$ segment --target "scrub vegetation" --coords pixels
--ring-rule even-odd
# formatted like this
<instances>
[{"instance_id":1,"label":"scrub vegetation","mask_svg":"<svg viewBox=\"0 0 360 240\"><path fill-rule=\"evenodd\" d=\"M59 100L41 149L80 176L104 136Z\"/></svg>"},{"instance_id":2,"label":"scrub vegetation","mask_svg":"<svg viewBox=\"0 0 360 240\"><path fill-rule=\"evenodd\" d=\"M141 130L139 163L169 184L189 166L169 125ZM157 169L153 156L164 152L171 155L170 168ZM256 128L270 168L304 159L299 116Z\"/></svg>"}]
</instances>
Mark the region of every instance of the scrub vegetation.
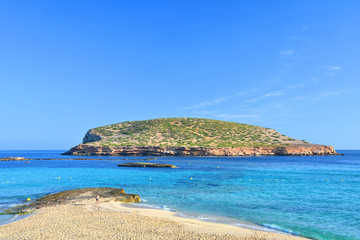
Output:
<instances>
[{"instance_id":1,"label":"scrub vegetation","mask_svg":"<svg viewBox=\"0 0 360 240\"><path fill-rule=\"evenodd\" d=\"M303 141L294 139L279 133L273 129L260 127L246 124L208 119L192 118L165 118L161 119L156 119L140 121L129 121L96 128L90 130L87 135L91 134L92 138L85 137L83 143L102 146L172 146L177 147L181 146L186 147L238 147L271 146L282 146L305 144Z\"/></svg>"}]
</instances>

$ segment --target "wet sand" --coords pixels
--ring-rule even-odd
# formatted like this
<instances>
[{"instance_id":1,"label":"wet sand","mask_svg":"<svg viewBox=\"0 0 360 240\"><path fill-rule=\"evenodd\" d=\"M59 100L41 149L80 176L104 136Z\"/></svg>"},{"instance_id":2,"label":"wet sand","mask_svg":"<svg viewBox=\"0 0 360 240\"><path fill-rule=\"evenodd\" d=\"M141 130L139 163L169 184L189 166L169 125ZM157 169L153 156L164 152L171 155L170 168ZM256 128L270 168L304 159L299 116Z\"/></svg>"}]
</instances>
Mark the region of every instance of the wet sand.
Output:
<instances>
[{"instance_id":1,"label":"wet sand","mask_svg":"<svg viewBox=\"0 0 360 240\"><path fill-rule=\"evenodd\" d=\"M29 217L4 225L0 226L0 239L97 239L197 239L235 239L258 240L262 239L273 240L277 239L282 240L289 240L304 239L304 238L281 234L251 230L229 225L207 222L195 219L185 218L177 216L174 212L154 209L130 207L129 205L111 201L103 202L94 205L94 201L85 200L39 209Z\"/></svg>"}]
</instances>

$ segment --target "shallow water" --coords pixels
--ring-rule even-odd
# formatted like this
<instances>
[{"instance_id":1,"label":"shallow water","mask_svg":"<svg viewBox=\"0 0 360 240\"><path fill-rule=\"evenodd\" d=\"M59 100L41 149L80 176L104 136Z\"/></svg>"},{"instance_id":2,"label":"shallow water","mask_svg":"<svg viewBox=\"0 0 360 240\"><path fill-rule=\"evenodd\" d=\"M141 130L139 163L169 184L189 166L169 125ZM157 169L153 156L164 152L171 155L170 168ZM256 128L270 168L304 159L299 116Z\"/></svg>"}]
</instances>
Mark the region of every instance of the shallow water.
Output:
<instances>
[{"instance_id":1,"label":"shallow water","mask_svg":"<svg viewBox=\"0 0 360 240\"><path fill-rule=\"evenodd\" d=\"M272 157L161 157L150 162L170 163L180 167L176 169L137 168L118 168L117 164L127 162L110 160L119 158L138 159L147 157L105 157L109 160L86 161L88 160L56 161L34 160L29 163L22 161L0 162L0 210L15 204L25 203L27 198L35 199L50 193L77 188L90 187L123 187L127 192L139 194L145 204L176 210L184 215L206 219L226 219L226 222L241 225L241 221L247 221L274 229L319 239L337 239L346 240L360 239L360 151L338 151L346 156ZM18 156L32 158L77 158L68 156L59 156L63 151L0 151L0 157ZM0 221L10 220L3 216Z\"/></svg>"}]
</instances>

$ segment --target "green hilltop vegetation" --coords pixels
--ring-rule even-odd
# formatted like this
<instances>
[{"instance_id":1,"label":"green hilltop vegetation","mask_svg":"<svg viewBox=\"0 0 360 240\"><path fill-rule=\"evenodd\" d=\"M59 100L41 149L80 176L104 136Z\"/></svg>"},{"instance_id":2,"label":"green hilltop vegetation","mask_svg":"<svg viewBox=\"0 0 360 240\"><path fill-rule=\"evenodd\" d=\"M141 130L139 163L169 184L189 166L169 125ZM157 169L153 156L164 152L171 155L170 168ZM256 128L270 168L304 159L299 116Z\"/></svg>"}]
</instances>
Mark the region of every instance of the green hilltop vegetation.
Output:
<instances>
[{"instance_id":1,"label":"green hilltop vegetation","mask_svg":"<svg viewBox=\"0 0 360 240\"><path fill-rule=\"evenodd\" d=\"M309 145L305 140L296 140L281 134L273 129L260 127L246 124L208 119L192 118L164 118L162 119L156 119L140 121L129 121L91 129L84 138L83 143L86 144L100 146L172 146L177 147L181 146L186 147L244 147L267 146Z\"/></svg>"}]
</instances>

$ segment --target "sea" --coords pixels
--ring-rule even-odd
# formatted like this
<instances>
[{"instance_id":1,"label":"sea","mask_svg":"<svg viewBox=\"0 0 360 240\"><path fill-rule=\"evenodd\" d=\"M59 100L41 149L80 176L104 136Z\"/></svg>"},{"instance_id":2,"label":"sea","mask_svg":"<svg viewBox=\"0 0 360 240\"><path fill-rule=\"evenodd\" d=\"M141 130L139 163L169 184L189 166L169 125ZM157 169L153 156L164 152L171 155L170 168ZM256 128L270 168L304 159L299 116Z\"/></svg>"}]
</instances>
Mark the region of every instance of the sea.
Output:
<instances>
[{"instance_id":1,"label":"sea","mask_svg":"<svg viewBox=\"0 0 360 240\"><path fill-rule=\"evenodd\" d=\"M27 198L34 200L48 194L71 189L91 187L112 187L123 188L128 193L140 194L142 201L139 205L173 211L182 216L223 223L254 229L274 231L303 236L313 239L328 240L351 240L360 239L360 150L338 150L343 156L317 156L225 157L158 157L147 162L174 164L179 168L119 168L117 164L136 161L150 157L87 157L95 160L75 160L80 157L59 155L66 150L33 150L31 151L0 151L0 157L51 158L67 158L64 160L0 161L0 212L10 207L28 203ZM0 224L5 224L21 218L21 216L0 215Z\"/></svg>"}]
</instances>

